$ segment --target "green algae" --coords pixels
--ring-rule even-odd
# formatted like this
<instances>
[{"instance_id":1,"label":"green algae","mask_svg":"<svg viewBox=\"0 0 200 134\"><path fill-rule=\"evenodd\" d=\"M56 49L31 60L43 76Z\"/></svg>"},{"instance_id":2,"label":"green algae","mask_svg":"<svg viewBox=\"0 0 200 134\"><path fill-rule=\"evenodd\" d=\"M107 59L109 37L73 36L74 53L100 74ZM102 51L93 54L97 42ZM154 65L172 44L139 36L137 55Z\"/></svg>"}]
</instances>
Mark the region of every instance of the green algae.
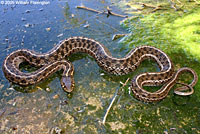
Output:
<instances>
[{"instance_id":1,"label":"green algae","mask_svg":"<svg viewBox=\"0 0 200 134\"><path fill-rule=\"evenodd\" d=\"M131 49L137 46L144 45L150 45L159 48L169 55L173 62L176 70L182 67L186 66L191 68L195 70L199 78L200 76L200 72L199 68L200 62L200 36L199 32L200 26L200 8L196 7L191 10L187 10L187 12L180 11L174 12L159 11L159 12L143 15L139 15L132 17L128 18L121 22L122 26L128 29L131 34L123 39L122 43L127 46ZM107 128L110 129L109 133L118 133L118 131L125 133L200 133L200 129L198 124L200 123L199 116L200 108L199 110L200 102L200 83L198 82L194 88L195 92L194 94L188 97L184 97L175 95L171 91L165 100L157 104L148 104L148 105L135 101L130 100L130 96L126 93L122 97L118 106L114 106L113 110L117 110L114 113L113 111L109 114L113 117L108 119ZM123 129L115 130L111 131L113 126L108 122L117 122L119 119L126 127ZM192 77L187 74L183 74L180 78L180 81L185 82L189 82Z\"/></svg>"},{"instance_id":2,"label":"green algae","mask_svg":"<svg viewBox=\"0 0 200 134\"><path fill-rule=\"evenodd\" d=\"M176 70L181 67L186 66L193 68L197 73L200 78L199 66L200 60L200 36L199 32L200 28L200 8L196 8L186 13L179 12L171 13L166 12L162 13L155 13L143 16L139 16L124 20L122 23L123 26L127 28L131 31L131 35L124 39L123 43L128 44L131 49L133 46L146 45L150 45L159 48L168 54L171 58L175 65ZM198 82L195 88L198 95L200 95L199 90L198 90L200 86Z\"/></svg>"}]
</instances>

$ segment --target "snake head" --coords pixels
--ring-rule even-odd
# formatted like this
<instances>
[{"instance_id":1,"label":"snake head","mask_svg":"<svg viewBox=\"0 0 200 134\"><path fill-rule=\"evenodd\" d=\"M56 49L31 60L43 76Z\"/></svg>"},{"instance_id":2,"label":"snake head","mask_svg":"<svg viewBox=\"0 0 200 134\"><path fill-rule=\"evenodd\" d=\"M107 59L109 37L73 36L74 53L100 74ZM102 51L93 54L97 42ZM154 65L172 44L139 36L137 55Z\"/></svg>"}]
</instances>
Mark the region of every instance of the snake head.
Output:
<instances>
[{"instance_id":1,"label":"snake head","mask_svg":"<svg viewBox=\"0 0 200 134\"><path fill-rule=\"evenodd\" d=\"M67 92L72 92L74 88L75 84L74 85L74 80L72 76L63 76L61 80L61 85L63 89Z\"/></svg>"}]
</instances>

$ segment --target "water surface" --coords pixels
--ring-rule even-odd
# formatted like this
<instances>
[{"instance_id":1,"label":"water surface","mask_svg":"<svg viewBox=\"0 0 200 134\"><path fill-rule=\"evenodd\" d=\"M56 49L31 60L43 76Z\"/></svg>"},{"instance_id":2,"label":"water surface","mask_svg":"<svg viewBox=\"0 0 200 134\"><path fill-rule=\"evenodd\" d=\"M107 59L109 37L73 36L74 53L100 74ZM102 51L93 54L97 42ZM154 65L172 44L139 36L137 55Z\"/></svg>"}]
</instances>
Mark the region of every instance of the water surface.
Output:
<instances>
[{"instance_id":1,"label":"water surface","mask_svg":"<svg viewBox=\"0 0 200 134\"><path fill-rule=\"evenodd\" d=\"M134 72L129 75L123 76L115 76L108 74L100 69L93 58L85 54L74 54L66 58L74 64L75 69L75 73L74 77L76 84L75 90L70 95L63 91L60 85L61 72L58 72L45 81L29 90L14 90L10 83L6 80L0 68L0 89L0 133L59 133L155 133L200 133L199 125L200 123L200 103L198 95L200 90L196 90L195 94L189 97L183 97L177 96L170 92L166 99L157 104L146 104L136 100L129 91L127 86L120 93L109 114L105 126L101 123L104 115L116 90L121 86L120 81L125 82L127 78L131 78L136 74L147 71L158 71L158 67L153 61L146 61ZM104 14L99 14L76 8L76 6L82 5L99 10L105 10L108 5L114 13L124 14L119 7L114 1L104 0L93 1L89 0L81 0L75 1L71 0L65 1L58 1L50 0L48 5L0 5L0 52L0 63L2 63L5 57L12 51L22 48L30 49L42 53L46 52L55 46L59 41L72 36L83 36L95 39L105 45L111 52L114 57L122 57L133 48L138 45L146 44L157 46L159 39L153 33L148 31L138 18L138 21L133 21L136 25L130 25L128 30L121 27L120 23L124 18L113 16L108 17ZM199 62L193 58L189 58L179 63L182 56L188 56L181 51L174 53L166 51L171 46L165 42L166 46L160 48L165 50L175 62L176 68L186 65L197 68ZM125 34L133 31L133 36L112 41L113 34ZM156 37L146 42L140 41L152 36ZM30 71L35 69L25 65L23 68ZM135 28L134 33L132 28Z\"/></svg>"}]
</instances>

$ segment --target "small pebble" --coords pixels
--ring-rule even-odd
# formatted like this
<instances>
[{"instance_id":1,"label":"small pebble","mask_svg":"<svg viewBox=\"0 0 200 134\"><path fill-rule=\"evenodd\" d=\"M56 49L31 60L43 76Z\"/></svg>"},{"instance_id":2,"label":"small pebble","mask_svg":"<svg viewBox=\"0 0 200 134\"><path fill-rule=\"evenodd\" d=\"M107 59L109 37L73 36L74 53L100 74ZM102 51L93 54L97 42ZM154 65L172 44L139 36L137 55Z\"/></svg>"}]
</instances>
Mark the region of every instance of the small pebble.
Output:
<instances>
[{"instance_id":1,"label":"small pebble","mask_svg":"<svg viewBox=\"0 0 200 134\"><path fill-rule=\"evenodd\" d=\"M26 19L25 18L21 18L22 21L26 21Z\"/></svg>"},{"instance_id":2,"label":"small pebble","mask_svg":"<svg viewBox=\"0 0 200 134\"><path fill-rule=\"evenodd\" d=\"M86 21L86 24L82 27L87 28L91 25L89 25L88 22L89 21Z\"/></svg>"},{"instance_id":3,"label":"small pebble","mask_svg":"<svg viewBox=\"0 0 200 134\"><path fill-rule=\"evenodd\" d=\"M63 100L61 104L64 105L68 104L68 102L69 101L65 100L64 101Z\"/></svg>"},{"instance_id":4,"label":"small pebble","mask_svg":"<svg viewBox=\"0 0 200 134\"><path fill-rule=\"evenodd\" d=\"M100 76L104 76L106 74L102 73L101 72Z\"/></svg>"},{"instance_id":5,"label":"small pebble","mask_svg":"<svg viewBox=\"0 0 200 134\"><path fill-rule=\"evenodd\" d=\"M46 91L50 92L51 91L50 88L46 88Z\"/></svg>"},{"instance_id":6,"label":"small pebble","mask_svg":"<svg viewBox=\"0 0 200 134\"><path fill-rule=\"evenodd\" d=\"M30 13L30 10L26 10L25 13Z\"/></svg>"},{"instance_id":7,"label":"small pebble","mask_svg":"<svg viewBox=\"0 0 200 134\"><path fill-rule=\"evenodd\" d=\"M10 40L7 38L4 40L7 42Z\"/></svg>"},{"instance_id":8,"label":"small pebble","mask_svg":"<svg viewBox=\"0 0 200 134\"><path fill-rule=\"evenodd\" d=\"M56 99L60 96L57 94L53 96L53 99Z\"/></svg>"},{"instance_id":9,"label":"small pebble","mask_svg":"<svg viewBox=\"0 0 200 134\"><path fill-rule=\"evenodd\" d=\"M9 90L16 90L12 87L11 87L9 88L7 89Z\"/></svg>"},{"instance_id":10,"label":"small pebble","mask_svg":"<svg viewBox=\"0 0 200 134\"><path fill-rule=\"evenodd\" d=\"M52 29L50 28L46 28L46 31L50 31Z\"/></svg>"},{"instance_id":11,"label":"small pebble","mask_svg":"<svg viewBox=\"0 0 200 134\"><path fill-rule=\"evenodd\" d=\"M28 23L24 25L26 28L31 27L29 26L33 26L32 25Z\"/></svg>"},{"instance_id":12,"label":"small pebble","mask_svg":"<svg viewBox=\"0 0 200 134\"><path fill-rule=\"evenodd\" d=\"M87 24L82 27L87 28L91 25Z\"/></svg>"}]
</instances>

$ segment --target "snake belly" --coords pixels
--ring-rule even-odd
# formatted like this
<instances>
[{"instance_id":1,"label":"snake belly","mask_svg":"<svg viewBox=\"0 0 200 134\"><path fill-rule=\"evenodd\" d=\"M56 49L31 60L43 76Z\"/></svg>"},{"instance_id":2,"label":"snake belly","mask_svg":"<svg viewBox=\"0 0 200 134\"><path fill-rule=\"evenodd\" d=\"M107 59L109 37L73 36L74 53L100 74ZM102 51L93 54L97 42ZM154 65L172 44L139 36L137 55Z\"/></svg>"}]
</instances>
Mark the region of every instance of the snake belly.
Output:
<instances>
[{"instance_id":1,"label":"snake belly","mask_svg":"<svg viewBox=\"0 0 200 134\"><path fill-rule=\"evenodd\" d=\"M140 46L133 49L123 58L116 58L112 57L110 53L106 47L95 40L84 37L72 37L62 41L58 44L52 49L46 53L41 54L36 52L24 49L17 50L8 55L4 61L3 66L3 71L7 79L12 82L16 84L26 86L35 84L45 79L52 74L57 71L62 69L64 70L62 79L61 84L64 90L70 93L74 87L73 72L74 72L73 65L68 61L64 60L65 58L73 53L80 52L86 53L92 56L96 61L99 66L105 71L112 74L119 75L124 75L134 71L140 64L144 60L149 58L155 60L158 64L160 68L160 72L148 72L137 75L132 79L131 88L135 97L140 100L147 102L154 102L159 101L165 98L173 85L178 76L180 72L174 72L173 64L168 56L161 50L151 46ZM26 73L19 70L19 64L26 61L35 66L42 67L34 72ZM148 92L141 87L147 85L150 86L154 86L161 85L164 84L162 88L155 92ZM195 72L191 69L182 69L193 73L195 77L192 83L192 87L196 84L197 80L197 76Z\"/></svg>"}]
</instances>

